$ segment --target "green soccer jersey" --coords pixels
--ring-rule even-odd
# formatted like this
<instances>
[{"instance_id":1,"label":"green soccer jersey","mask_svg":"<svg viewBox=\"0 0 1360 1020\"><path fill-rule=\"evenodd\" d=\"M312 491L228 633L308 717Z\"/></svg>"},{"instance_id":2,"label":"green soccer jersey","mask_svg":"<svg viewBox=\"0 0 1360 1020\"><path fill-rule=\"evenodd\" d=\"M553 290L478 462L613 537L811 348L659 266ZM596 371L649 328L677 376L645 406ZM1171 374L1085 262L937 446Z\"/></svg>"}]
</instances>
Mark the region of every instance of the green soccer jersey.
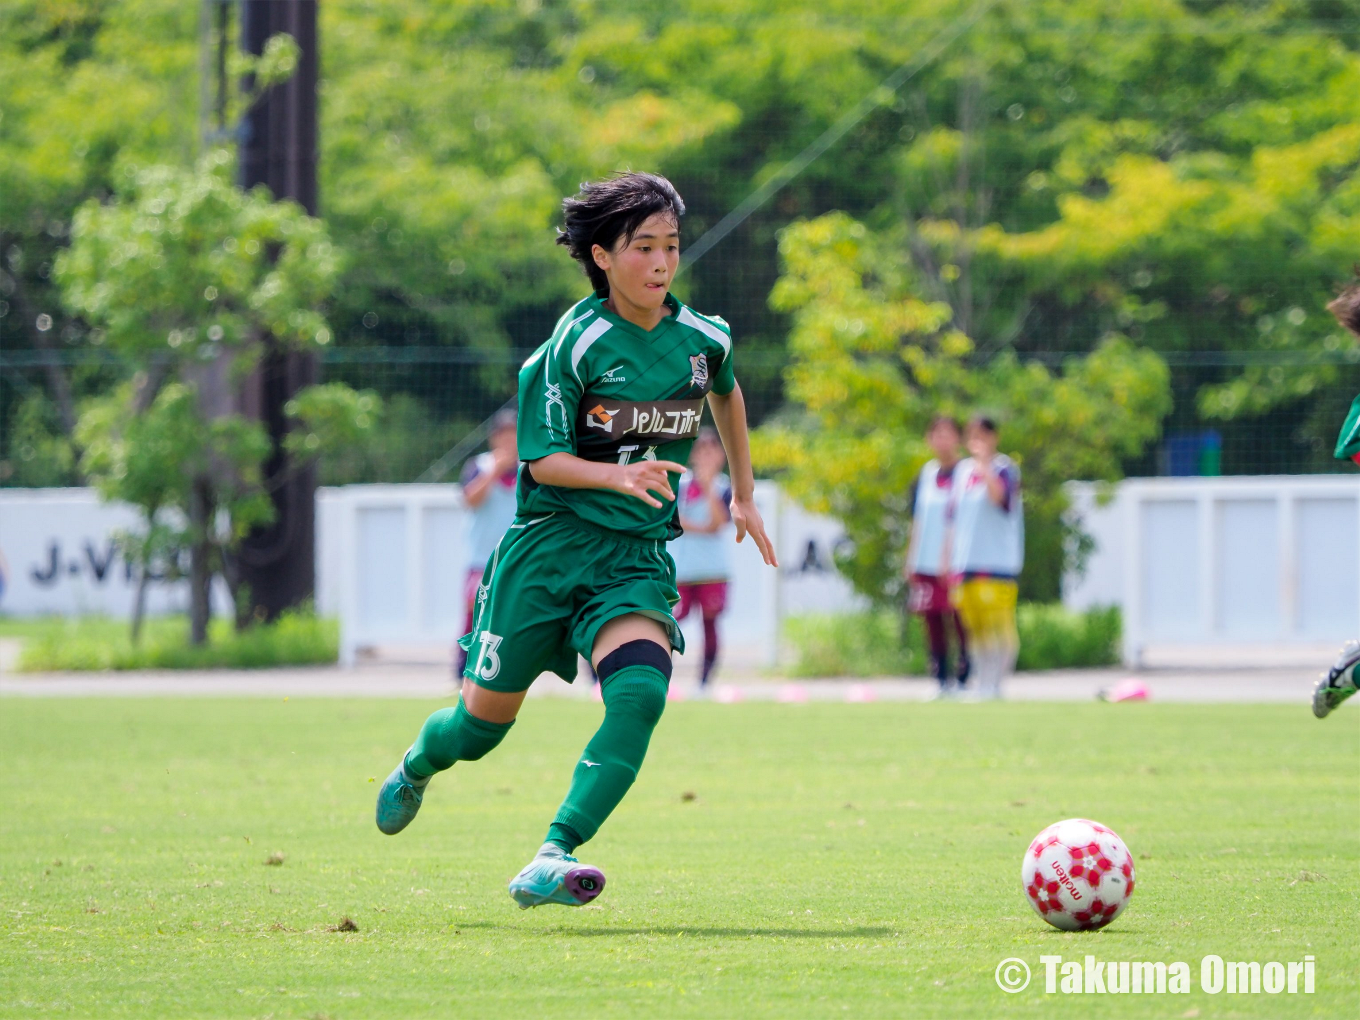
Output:
<instances>
[{"instance_id":1,"label":"green soccer jersey","mask_svg":"<svg viewBox=\"0 0 1360 1020\"><path fill-rule=\"evenodd\" d=\"M734 389L730 329L722 318L698 314L668 294L665 300L671 312L650 332L610 312L598 296L580 301L559 320L551 338L526 361L519 375L518 447L521 460L530 461L563 451L591 461L625 464L638 459L659 459L685 463L701 421L704 399L710 391L724 396ZM664 501L658 510L635 498L610 491L540 485L525 467L518 478L518 513L527 516L564 511L611 531L651 539L664 539L674 534L675 504ZM673 489L679 475L670 475Z\"/></svg>"}]
</instances>

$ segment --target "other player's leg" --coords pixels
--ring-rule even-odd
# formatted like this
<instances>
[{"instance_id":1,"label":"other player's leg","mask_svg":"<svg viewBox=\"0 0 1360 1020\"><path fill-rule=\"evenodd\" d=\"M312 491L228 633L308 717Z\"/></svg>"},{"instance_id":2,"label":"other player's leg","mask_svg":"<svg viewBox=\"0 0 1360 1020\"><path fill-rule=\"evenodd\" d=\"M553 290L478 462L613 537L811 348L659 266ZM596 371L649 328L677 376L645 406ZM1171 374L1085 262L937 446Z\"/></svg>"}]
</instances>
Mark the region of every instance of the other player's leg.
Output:
<instances>
[{"instance_id":1,"label":"other player's leg","mask_svg":"<svg viewBox=\"0 0 1360 1020\"><path fill-rule=\"evenodd\" d=\"M1360 679L1356 674L1360 671L1360 641L1349 641L1341 650L1334 664L1315 684L1312 702L1313 714L1319 718L1323 718L1357 691Z\"/></svg>"},{"instance_id":2,"label":"other player's leg","mask_svg":"<svg viewBox=\"0 0 1360 1020\"><path fill-rule=\"evenodd\" d=\"M938 684L937 696L942 698L951 695L948 666L948 645L945 624L944 613L932 610L920 613L926 634L930 669Z\"/></svg>"},{"instance_id":3,"label":"other player's leg","mask_svg":"<svg viewBox=\"0 0 1360 1020\"><path fill-rule=\"evenodd\" d=\"M971 672L971 664L967 639L963 623L957 611L951 607L946 611L947 621L954 632L956 644L956 651L955 674L959 691L966 691Z\"/></svg>"},{"instance_id":4,"label":"other player's leg","mask_svg":"<svg viewBox=\"0 0 1360 1020\"><path fill-rule=\"evenodd\" d=\"M727 581L714 581L699 586L699 599L702 615L704 640L702 669L700 682L702 687L706 688L710 680L720 649L720 638L718 630L718 619L726 608Z\"/></svg>"},{"instance_id":5,"label":"other player's leg","mask_svg":"<svg viewBox=\"0 0 1360 1020\"><path fill-rule=\"evenodd\" d=\"M595 898L604 888L605 876L596 868L582 864L572 855L576 848L593 837L633 784L645 756L652 733L664 710L672 665L670 640L666 629L656 621L635 613L614 618L600 628L592 658L601 683L606 716L576 765L569 790L536 857L510 882L510 894L523 909L544 904L581 905Z\"/></svg>"}]
</instances>

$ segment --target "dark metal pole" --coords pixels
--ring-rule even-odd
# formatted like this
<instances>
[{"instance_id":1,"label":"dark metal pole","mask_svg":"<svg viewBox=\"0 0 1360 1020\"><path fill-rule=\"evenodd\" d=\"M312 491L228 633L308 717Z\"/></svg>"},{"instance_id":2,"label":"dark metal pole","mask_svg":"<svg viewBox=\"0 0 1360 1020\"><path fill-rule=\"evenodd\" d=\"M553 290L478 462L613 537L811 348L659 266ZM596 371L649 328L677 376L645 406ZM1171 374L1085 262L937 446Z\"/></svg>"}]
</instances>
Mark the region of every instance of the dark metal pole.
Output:
<instances>
[{"instance_id":1,"label":"dark metal pole","mask_svg":"<svg viewBox=\"0 0 1360 1020\"><path fill-rule=\"evenodd\" d=\"M240 546L240 577L248 587L252 615L267 620L313 596L315 579L314 518L316 475L312 466L293 472L281 445L288 426L283 406L298 390L317 381L318 369L315 355L284 352L271 341L258 369L244 387L243 408L266 424L274 449L265 467L266 478L278 485L272 493L277 517L271 526L253 531ZM240 184L247 189L263 183L276 198L295 200L311 214L317 213L317 96L318 61L316 0L243 0L241 7L241 36L243 49L258 55L269 37L281 31L293 36L301 50L297 72L287 81L269 90L245 117L239 151Z\"/></svg>"}]
</instances>

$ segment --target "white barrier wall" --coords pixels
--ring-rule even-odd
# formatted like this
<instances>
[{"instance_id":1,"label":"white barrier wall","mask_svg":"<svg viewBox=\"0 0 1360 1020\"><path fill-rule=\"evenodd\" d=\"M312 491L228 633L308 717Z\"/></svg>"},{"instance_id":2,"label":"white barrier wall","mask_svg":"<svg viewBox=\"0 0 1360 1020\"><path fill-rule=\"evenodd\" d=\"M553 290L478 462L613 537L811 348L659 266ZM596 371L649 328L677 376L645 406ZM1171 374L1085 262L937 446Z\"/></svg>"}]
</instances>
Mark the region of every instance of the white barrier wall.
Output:
<instances>
[{"instance_id":1,"label":"white barrier wall","mask_svg":"<svg viewBox=\"0 0 1360 1020\"><path fill-rule=\"evenodd\" d=\"M360 485L320 490L318 497L318 608L341 618L341 662L352 663L359 648L383 645L450 645L462 631L464 579L469 568L467 538L470 516L463 506L457 485ZM759 482L755 497L774 539L783 567L779 572L765 567L752 541L733 547L728 607L720 622L724 661L735 666L773 666L777 660L780 621L786 613L839 611L855 603L848 584L831 567L832 550L842 535L836 521L808 514L781 497L774 483ZM697 651L703 643L699 619L683 622L687 645Z\"/></svg>"},{"instance_id":2,"label":"white barrier wall","mask_svg":"<svg viewBox=\"0 0 1360 1020\"><path fill-rule=\"evenodd\" d=\"M1360 634L1360 475L1134 479L1118 484L1113 500L1101 507L1095 485L1073 484L1074 511L1097 545L1084 577L1067 585L1063 601L1073 609L1116 603L1123 609L1125 664L1144 665L1154 652L1163 658L1176 652L1229 646L1243 652L1292 645L1334 645Z\"/></svg>"},{"instance_id":3,"label":"white barrier wall","mask_svg":"<svg viewBox=\"0 0 1360 1020\"><path fill-rule=\"evenodd\" d=\"M1319 476L1134 479L1112 487L1113 501L1100 506L1095 485L1073 483L1074 508L1097 545L1084 576L1064 584L1064 601L1072 610L1113 603L1123 608L1126 664L1167 663L1190 652L1232 649L1239 660L1271 647L1328 647L1360 634L1360 474ZM361 646L397 644L450 645L462 628L468 516L456 485L373 485L318 490L317 512L317 608L342 620L342 653L349 662ZM91 489L0 489L0 614L129 615L134 591L133 577L113 545L112 532L137 524L132 508L102 504ZM834 548L844 538L838 521L804 512L769 483L758 483L757 496L781 557L778 574L764 567L751 543L735 547L729 609L721 624L728 664L753 668L776 665L781 621L806 613L847 611L864 605L832 567ZM157 582L148 589L148 611L154 614L186 611L185 583ZM702 644L699 620L683 625L692 648ZM221 586L213 592L217 612L226 612L230 602Z\"/></svg>"},{"instance_id":4,"label":"white barrier wall","mask_svg":"<svg viewBox=\"0 0 1360 1020\"><path fill-rule=\"evenodd\" d=\"M123 529L135 529L140 516L132 506L103 504L92 488L59 488L55 489L0 489L0 613L17 616L101 614L130 617L136 586L135 573L117 550L113 533ZM188 585L183 582L155 582L148 587L147 611L153 615L188 611ZM217 612L226 612L231 603L226 588L220 585L212 592Z\"/></svg>"},{"instance_id":5,"label":"white barrier wall","mask_svg":"<svg viewBox=\"0 0 1360 1020\"><path fill-rule=\"evenodd\" d=\"M450 646L462 629L464 579L468 569L467 532L470 520L457 485L365 485L317 490L317 610L341 619L342 657L350 663L359 647L380 645ZM11 615L130 615L135 589L134 576L115 547L114 532L137 527L138 513L130 506L103 504L92 488L0 489L0 613ZM726 663L739 666L770 666L776 662L780 622L786 615L839 611L859 605L846 581L834 571L833 553L843 534L837 521L808 513L782 497L772 483L758 483L756 496L783 563L778 573L765 567L750 540L734 547L728 609L720 621ZM148 613L176 613L188 610L186 583L155 581L148 587ZM696 617L682 624L689 647L702 647L701 623ZM220 583L214 591L215 612L228 612L230 599Z\"/></svg>"}]
</instances>

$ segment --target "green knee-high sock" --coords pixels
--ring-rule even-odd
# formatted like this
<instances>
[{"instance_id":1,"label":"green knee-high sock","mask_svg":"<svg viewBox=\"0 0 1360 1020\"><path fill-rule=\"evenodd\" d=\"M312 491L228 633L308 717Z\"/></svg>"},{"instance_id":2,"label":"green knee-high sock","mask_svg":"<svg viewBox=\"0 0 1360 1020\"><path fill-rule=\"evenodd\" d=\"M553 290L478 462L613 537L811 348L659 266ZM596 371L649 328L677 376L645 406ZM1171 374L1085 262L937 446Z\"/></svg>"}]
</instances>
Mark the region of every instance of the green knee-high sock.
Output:
<instances>
[{"instance_id":1,"label":"green knee-high sock","mask_svg":"<svg viewBox=\"0 0 1360 1020\"><path fill-rule=\"evenodd\" d=\"M570 789L549 830L547 840L569 854L580 844L592 838L632 785L645 756L651 735L665 708L668 682L663 673L649 666L629 666L609 676L601 688L606 713L602 724L587 746L575 769Z\"/></svg>"},{"instance_id":2,"label":"green knee-high sock","mask_svg":"<svg viewBox=\"0 0 1360 1020\"><path fill-rule=\"evenodd\" d=\"M406 771L417 777L427 777L449 768L457 761L474 761L481 758L498 745L513 725L513 721L508 723L494 723L471 716L460 697L457 707L438 710L427 718L412 748L405 758Z\"/></svg>"}]
</instances>

